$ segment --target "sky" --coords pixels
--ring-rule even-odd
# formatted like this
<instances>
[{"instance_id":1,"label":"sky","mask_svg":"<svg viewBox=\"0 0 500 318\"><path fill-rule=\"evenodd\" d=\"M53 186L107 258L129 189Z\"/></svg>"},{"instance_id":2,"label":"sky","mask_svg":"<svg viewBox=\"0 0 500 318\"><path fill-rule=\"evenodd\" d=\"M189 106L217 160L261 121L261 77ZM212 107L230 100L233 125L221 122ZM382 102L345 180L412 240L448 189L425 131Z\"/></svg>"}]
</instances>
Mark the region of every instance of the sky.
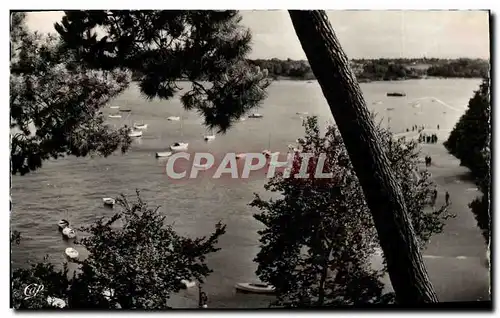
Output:
<instances>
[{"instance_id":1,"label":"sky","mask_svg":"<svg viewBox=\"0 0 500 318\"><path fill-rule=\"evenodd\" d=\"M375 10L357 11L327 11L331 23L344 50L349 58L382 58L417 57L456 58L462 57L475 58L489 58L489 16L487 11L379 11ZM251 58L306 59L305 55L297 38L287 11L277 10L264 11L241 11L243 25L247 26L252 31L253 39ZM63 13L59 11L50 12L34 12L28 14L27 24L30 29L45 32L55 32L53 24L61 19Z\"/></svg>"}]
</instances>

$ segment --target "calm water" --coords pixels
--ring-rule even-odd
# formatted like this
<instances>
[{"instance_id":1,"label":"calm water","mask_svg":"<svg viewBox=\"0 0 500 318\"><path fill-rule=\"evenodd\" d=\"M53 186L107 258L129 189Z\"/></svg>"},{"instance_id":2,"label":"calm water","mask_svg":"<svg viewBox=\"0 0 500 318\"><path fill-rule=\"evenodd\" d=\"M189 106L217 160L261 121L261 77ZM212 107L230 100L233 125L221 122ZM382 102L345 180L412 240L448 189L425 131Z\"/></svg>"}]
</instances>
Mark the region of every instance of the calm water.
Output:
<instances>
[{"instance_id":1,"label":"calm water","mask_svg":"<svg viewBox=\"0 0 500 318\"><path fill-rule=\"evenodd\" d=\"M307 112L311 115L319 115L321 123L334 122L317 82L280 81L273 83L269 90L269 96L258 111L265 116L261 119L249 119L238 123L225 135L221 135L208 145L202 138L206 131L196 113L183 111L179 100L146 102L140 95L135 85L110 104L132 109L131 116L122 113L123 119L109 119L112 125L131 124L135 122L147 122L148 128L141 139L134 142L130 151L124 155L118 154L105 158L67 158L45 163L42 169L27 176L14 176L12 182L12 198L13 202L12 227L22 232L23 239L20 245L13 247L12 260L15 266L21 266L29 260L41 260L46 253L54 263L63 263L63 251L66 246L56 229L57 220L67 218L76 226L88 224L98 217L111 215L113 211L102 207L102 197L109 196L114 197L122 193L134 196L136 188L140 190L144 199L152 205L160 205L169 222L175 222L176 229L183 234L200 236L208 234L219 219L227 224L227 232L221 239L219 245L222 250L208 257L209 265L214 271L203 288L209 293L209 307L266 307L270 298L263 296L235 294L234 283L254 281L256 266L252 260L258 251L258 230L260 226L251 215L257 211L248 206L255 192L263 193L264 179L254 178L246 181L216 182L207 179L173 183L164 173L164 162L153 157L155 152L165 150L175 141L189 141L189 151L232 152L258 152L270 147L274 151L285 151L288 144L303 136L302 120L295 112ZM433 128L439 124L442 129L452 129L481 81L477 79L431 79L396 82L365 83L361 85L367 104L379 114L379 118L386 125L390 116L390 127L395 132L401 132L415 124ZM194 288L171 302L174 306L194 306L197 301L197 292ZM404 91L407 97L386 97L386 92ZM182 116L184 122L172 122L165 120L169 116ZM103 110L106 115L115 111L107 107Z\"/></svg>"}]
</instances>

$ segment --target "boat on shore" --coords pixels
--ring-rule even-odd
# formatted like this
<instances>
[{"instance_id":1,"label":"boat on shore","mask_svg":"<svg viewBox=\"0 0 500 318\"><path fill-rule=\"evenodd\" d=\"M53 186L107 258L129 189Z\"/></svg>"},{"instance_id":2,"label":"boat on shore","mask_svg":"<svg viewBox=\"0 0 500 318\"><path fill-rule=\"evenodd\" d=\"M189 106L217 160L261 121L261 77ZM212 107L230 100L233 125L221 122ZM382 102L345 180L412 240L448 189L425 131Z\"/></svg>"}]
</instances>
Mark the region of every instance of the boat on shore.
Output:
<instances>
[{"instance_id":1,"label":"boat on shore","mask_svg":"<svg viewBox=\"0 0 500 318\"><path fill-rule=\"evenodd\" d=\"M184 279L180 281L181 283L186 289L191 288L196 286L196 282L195 281L191 281Z\"/></svg>"},{"instance_id":2,"label":"boat on shore","mask_svg":"<svg viewBox=\"0 0 500 318\"><path fill-rule=\"evenodd\" d=\"M248 118L263 118L263 115L258 113L256 113L249 115Z\"/></svg>"},{"instance_id":3,"label":"boat on shore","mask_svg":"<svg viewBox=\"0 0 500 318\"><path fill-rule=\"evenodd\" d=\"M180 117L178 116L171 116L167 118L167 120L172 121L179 121L180 119Z\"/></svg>"},{"instance_id":4,"label":"boat on shore","mask_svg":"<svg viewBox=\"0 0 500 318\"><path fill-rule=\"evenodd\" d=\"M387 96L390 97L402 97L406 96L406 94L401 92L391 92L387 93Z\"/></svg>"},{"instance_id":5,"label":"boat on shore","mask_svg":"<svg viewBox=\"0 0 500 318\"><path fill-rule=\"evenodd\" d=\"M131 112L131 109L121 109L118 111L123 112Z\"/></svg>"},{"instance_id":6,"label":"boat on shore","mask_svg":"<svg viewBox=\"0 0 500 318\"><path fill-rule=\"evenodd\" d=\"M276 289L272 286L267 284L259 283L237 283L235 286L236 289L240 291L253 293L264 294L274 294Z\"/></svg>"},{"instance_id":7,"label":"boat on shore","mask_svg":"<svg viewBox=\"0 0 500 318\"><path fill-rule=\"evenodd\" d=\"M108 108L113 109L118 109L121 107L119 106L111 106Z\"/></svg>"}]
</instances>

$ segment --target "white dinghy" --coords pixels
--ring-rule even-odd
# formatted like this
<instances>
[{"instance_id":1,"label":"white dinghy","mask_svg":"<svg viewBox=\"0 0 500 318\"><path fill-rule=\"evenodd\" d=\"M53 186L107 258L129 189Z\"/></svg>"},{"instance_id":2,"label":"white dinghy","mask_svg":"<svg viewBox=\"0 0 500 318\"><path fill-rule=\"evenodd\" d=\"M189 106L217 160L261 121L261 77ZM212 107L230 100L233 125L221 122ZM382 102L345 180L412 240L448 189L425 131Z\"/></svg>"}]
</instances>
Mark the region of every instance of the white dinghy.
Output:
<instances>
[{"instance_id":1,"label":"white dinghy","mask_svg":"<svg viewBox=\"0 0 500 318\"><path fill-rule=\"evenodd\" d=\"M110 115L107 117L112 118L122 118L122 116L120 115Z\"/></svg>"},{"instance_id":2,"label":"white dinghy","mask_svg":"<svg viewBox=\"0 0 500 318\"><path fill-rule=\"evenodd\" d=\"M137 129L147 129L148 125L149 124L143 124L145 123L140 124L138 123L134 123L134 128Z\"/></svg>"},{"instance_id":3,"label":"white dinghy","mask_svg":"<svg viewBox=\"0 0 500 318\"><path fill-rule=\"evenodd\" d=\"M69 227L67 227L62 230L62 233L66 238L71 239L75 238L76 236L76 232L72 229Z\"/></svg>"},{"instance_id":4,"label":"white dinghy","mask_svg":"<svg viewBox=\"0 0 500 318\"><path fill-rule=\"evenodd\" d=\"M186 151L188 148L189 143L184 143L176 142L170 146L170 149L173 151Z\"/></svg>"},{"instance_id":5,"label":"white dinghy","mask_svg":"<svg viewBox=\"0 0 500 318\"><path fill-rule=\"evenodd\" d=\"M172 121L179 121L180 119L180 117L178 116L171 116L167 118L167 120Z\"/></svg>"},{"instance_id":6,"label":"white dinghy","mask_svg":"<svg viewBox=\"0 0 500 318\"><path fill-rule=\"evenodd\" d=\"M61 219L58 223L58 227L61 231L62 230L70 225L69 221L65 220L66 219Z\"/></svg>"},{"instance_id":7,"label":"white dinghy","mask_svg":"<svg viewBox=\"0 0 500 318\"><path fill-rule=\"evenodd\" d=\"M104 198L102 199L104 204L104 205L111 206L113 206L115 203L115 199L111 198Z\"/></svg>"},{"instance_id":8,"label":"white dinghy","mask_svg":"<svg viewBox=\"0 0 500 318\"><path fill-rule=\"evenodd\" d=\"M121 107L119 106L110 106L110 109L118 109Z\"/></svg>"},{"instance_id":9,"label":"white dinghy","mask_svg":"<svg viewBox=\"0 0 500 318\"><path fill-rule=\"evenodd\" d=\"M79 256L79 254L77 250L71 247L69 247L65 249L65 254L69 259L74 260L78 258Z\"/></svg>"},{"instance_id":10,"label":"white dinghy","mask_svg":"<svg viewBox=\"0 0 500 318\"><path fill-rule=\"evenodd\" d=\"M237 283L235 286L236 289L241 291L254 293L263 294L272 294L275 292L275 288L272 286L267 284L259 283Z\"/></svg>"},{"instance_id":11,"label":"white dinghy","mask_svg":"<svg viewBox=\"0 0 500 318\"><path fill-rule=\"evenodd\" d=\"M141 137L142 137L143 133L141 130L134 130L130 132L129 132L128 136L131 137L136 137L134 138Z\"/></svg>"},{"instance_id":12,"label":"white dinghy","mask_svg":"<svg viewBox=\"0 0 500 318\"><path fill-rule=\"evenodd\" d=\"M162 158L169 157L173 154L172 153L171 151L165 151L163 152L156 152L155 154L156 158Z\"/></svg>"},{"instance_id":13,"label":"white dinghy","mask_svg":"<svg viewBox=\"0 0 500 318\"><path fill-rule=\"evenodd\" d=\"M211 130L209 135L205 135L204 138L204 140L208 142L209 141L213 141L216 137L213 133L213 131Z\"/></svg>"},{"instance_id":14,"label":"white dinghy","mask_svg":"<svg viewBox=\"0 0 500 318\"><path fill-rule=\"evenodd\" d=\"M47 299L47 303L51 306L59 308L65 308L66 306L66 302L62 299L54 297L48 296Z\"/></svg>"}]
</instances>

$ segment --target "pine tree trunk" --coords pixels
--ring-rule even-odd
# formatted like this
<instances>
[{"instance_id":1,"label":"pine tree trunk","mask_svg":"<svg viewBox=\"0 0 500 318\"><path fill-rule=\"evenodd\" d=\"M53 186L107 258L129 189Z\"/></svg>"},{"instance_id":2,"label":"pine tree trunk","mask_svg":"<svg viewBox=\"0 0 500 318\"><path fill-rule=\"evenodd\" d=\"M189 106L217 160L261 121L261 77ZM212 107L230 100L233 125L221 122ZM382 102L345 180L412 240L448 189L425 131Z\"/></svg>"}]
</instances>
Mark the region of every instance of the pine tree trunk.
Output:
<instances>
[{"instance_id":1,"label":"pine tree trunk","mask_svg":"<svg viewBox=\"0 0 500 318\"><path fill-rule=\"evenodd\" d=\"M399 304L433 303L438 301L421 256L401 190L389 165L388 158L381 146L380 140L358 84L325 12L320 10L308 11L300 11L290 10L289 13L297 35L330 108L346 147L372 214L382 249L386 258L390 277Z\"/></svg>"}]
</instances>

